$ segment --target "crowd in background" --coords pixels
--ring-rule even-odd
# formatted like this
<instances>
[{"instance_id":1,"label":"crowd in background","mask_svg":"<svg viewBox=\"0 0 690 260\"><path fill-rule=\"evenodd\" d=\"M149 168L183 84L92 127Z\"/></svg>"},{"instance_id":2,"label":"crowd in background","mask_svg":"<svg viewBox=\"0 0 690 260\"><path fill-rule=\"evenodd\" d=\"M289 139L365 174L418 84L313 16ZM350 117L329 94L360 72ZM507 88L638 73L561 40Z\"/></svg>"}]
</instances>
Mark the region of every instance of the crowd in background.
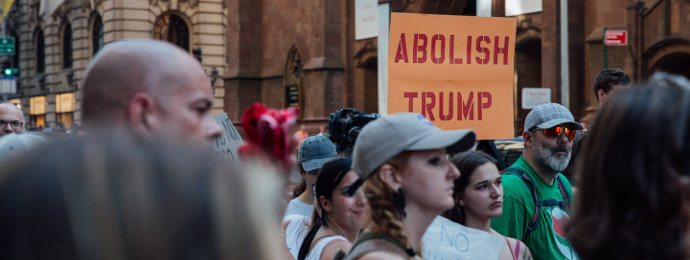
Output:
<instances>
[{"instance_id":1,"label":"crowd in background","mask_svg":"<svg viewBox=\"0 0 690 260\"><path fill-rule=\"evenodd\" d=\"M319 134L310 136L303 125L296 131L297 110L273 110L257 104L245 111L241 120L246 142L239 150L239 161L234 164L216 157L210 145L224 130L211 116L212 94L210 81L196 59L174 45L157 40L135 40L112 42L97 54L84 73L83 126L79 134L52 136L28 131L21 109L7 102L0 105L0 259L466 259L690 259L690 82L683 77L659 72L647 82L632 82L621 70L605 69L595 77L595 92L600 105L591 121L582 124L564 107L553 102L537 106L526 116L521 137L524 142L522 156L508 166L490 145L478 145L473 129L441 130L417 113L397 113L383 117L349 108L334 112L327 128L322 126ZM294 184L290 176L296 171L300 177Z\"/></svg>"}]
</instances>

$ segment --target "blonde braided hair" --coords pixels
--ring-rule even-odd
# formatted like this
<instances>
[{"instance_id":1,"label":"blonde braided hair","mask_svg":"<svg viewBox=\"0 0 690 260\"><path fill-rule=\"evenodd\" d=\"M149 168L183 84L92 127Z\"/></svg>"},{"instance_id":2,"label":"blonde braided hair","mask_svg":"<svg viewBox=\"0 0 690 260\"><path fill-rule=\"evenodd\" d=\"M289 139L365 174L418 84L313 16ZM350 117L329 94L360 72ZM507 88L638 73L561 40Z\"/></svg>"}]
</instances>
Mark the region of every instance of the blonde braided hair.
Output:
<instances>
[{"instance_id":1,"label":"blonde braided hair","mask_svg":"<svg viewBox=\"0 0 690 260\"><path fill-rule=\"evenodd\" d=\"M408 241L402 221L404 213L399 210L393 203L395 196L401 196L384 182L380 179L379 175L380 167L376 171L367 178L363 189L370 207L371 212L370 214L371 220L374 224L371 228L372 232L387 235L400 243L404 247L408 247ZM399 171L406 167L407 160L411 153L409 152L404 152L397 155L385 163L390 165Z\"/></svg>"}]
</instances>

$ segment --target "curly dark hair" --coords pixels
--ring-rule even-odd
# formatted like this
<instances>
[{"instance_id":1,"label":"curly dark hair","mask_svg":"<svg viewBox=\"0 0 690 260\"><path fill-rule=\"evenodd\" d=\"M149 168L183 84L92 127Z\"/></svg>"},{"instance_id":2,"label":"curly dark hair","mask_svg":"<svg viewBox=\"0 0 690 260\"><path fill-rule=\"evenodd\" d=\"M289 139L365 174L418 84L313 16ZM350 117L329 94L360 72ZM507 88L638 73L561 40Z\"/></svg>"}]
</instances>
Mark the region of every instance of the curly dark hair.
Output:
<instances>
[{"instance_id":1,"label":"curly dark hair","mask_svg":"<svg viewBox=\"0 0 690 260\"><path fill-rule=\"evenodd\" d=\"M574 214L567 229L570 242L582 259L688 259L688 212L690 189L688 182L690 169L690 93L690 82L678 76L662 73L657 75L648 83L618 92L605 102L595 120L605 123L595 123L589 137L585 142L581 159L577 168L581 181L573 209Z\"/></svg>"}]
</instances>

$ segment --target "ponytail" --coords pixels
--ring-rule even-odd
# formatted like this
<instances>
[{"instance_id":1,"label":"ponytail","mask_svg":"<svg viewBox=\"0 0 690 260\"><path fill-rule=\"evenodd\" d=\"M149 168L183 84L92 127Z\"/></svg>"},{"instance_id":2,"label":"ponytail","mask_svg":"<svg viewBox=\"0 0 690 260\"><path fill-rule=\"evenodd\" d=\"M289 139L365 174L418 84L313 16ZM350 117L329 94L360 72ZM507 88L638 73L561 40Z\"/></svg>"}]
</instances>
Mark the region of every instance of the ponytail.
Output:
<instances>
[{"instance_id":1,"label":"ponytail","mask_svg":"<svg viewBox=\"0 0 690 260\"><path fill-rule=\"evenodd\" d=\"M306 181L303 179L301 179L301 182L297 185L294 188L292 194L293 199L296 198L302 194L306 189Z\"/></svg>"}]
</instances>

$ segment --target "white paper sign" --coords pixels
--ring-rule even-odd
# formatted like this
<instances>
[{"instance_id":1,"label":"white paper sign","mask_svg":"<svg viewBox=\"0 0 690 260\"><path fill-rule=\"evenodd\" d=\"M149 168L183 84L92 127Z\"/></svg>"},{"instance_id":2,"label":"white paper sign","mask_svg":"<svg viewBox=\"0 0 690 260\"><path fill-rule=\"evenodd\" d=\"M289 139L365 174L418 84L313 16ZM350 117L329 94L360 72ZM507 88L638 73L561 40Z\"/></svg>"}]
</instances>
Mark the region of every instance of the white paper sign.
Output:
<instances>
[{"instance_id":1,"label":"white paper sign","mask_svg":"<svg viewBox=\"0 0 690 260\"><path fill-rule=\"evenodd\" d=\"M522 88L522 100L521 105L522 109L532 109L537 106L542 104L551 103L551 90L548 88Z\"/></svg>"},{"instance_id":2,"label":"white paper sign","mask_svg":"<svg viewBox=\"0 0 690 260\"><path fill-rule=\"evenodd\" d=\"M542 0L510 0L505 2L505 16L507 17L525 14L538 12L542 12ZM556 0L551 0L554 1Z\"/></svg>"},{"instance_id":3,"label":"white paper sign","mask_svg":"<svg viewBox=\"0 0 690 260\"><path fill-rule=\"evenodd\" d=\"M457 260L481 259L491 260L498 259L501 250L506 243L506 241L500 237L481 230L474 229L463 226L438 215L427 229L422 239L422 255L424 259L450 259Z\"/></svg>"},{"instance_id":4,"label":"white paper sign","mask_svg":"<svg viewBox=\"0 0 690 260\"><path fill-rule=\"evenodd\" d=\"M355 39L360 40L375 37L377 37L378 32L377 29L377 7L378 0L355 0Z\"/></svg>"},{"instance_id":5,"label":"white paper sign","mask_svg":"<svg viewBox=\"0 0 690 260\"><path fill-rule=\"evenodd\" d=\"M492 0L477 0L476 7L476 16L483 17L492 17Z\"/></svg>"},{"instance_id":6,"label":"white paper sign","mask_svg":"<svg viewBox=\"0 0 690 260\"><path fill-rule=\"evenodd\" d=\"M220 124L224 131L220 137L213 141L214 149L217 156L230 162L234 164L238 162L238 148L243 142L242 138L232 123L229 119L226 113L214 115L214 119Z\"/></svg>"},{"instance_id":7,"label":"white paper sign","mask_svg":"<svg viewBox=\"0 0 690 260\"><path fill-rule=\"evenodd\" d=\"M378 104L379 105L378 112L382 117L387 115L388 100L387 102L388 94L388 55L389 27L390 9L389 2L378 6L378 29L379 34L377 39L378 45Z\"/></svg>"}]
</instances>

